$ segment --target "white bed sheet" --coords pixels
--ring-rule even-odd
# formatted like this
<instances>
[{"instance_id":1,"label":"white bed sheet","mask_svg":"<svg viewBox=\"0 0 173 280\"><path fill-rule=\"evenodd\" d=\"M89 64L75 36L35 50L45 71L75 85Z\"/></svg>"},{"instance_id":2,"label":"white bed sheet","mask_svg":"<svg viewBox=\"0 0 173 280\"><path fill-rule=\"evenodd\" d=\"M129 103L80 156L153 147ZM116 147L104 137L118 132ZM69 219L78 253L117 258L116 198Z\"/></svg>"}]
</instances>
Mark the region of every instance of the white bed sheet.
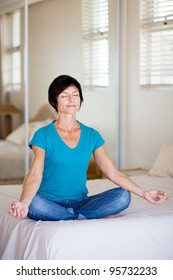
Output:
<instances>
[{"instance_id":1,"label":"white bed sheet","mask_svg":"<svg viewBox=\"0 0 173 280\"><path fill-rule=\"evenodd\" d=\"M148 259L165 259L173 259L173 203L171 199L173 196L173 179L169 178L164 178L152 177L145 175L131 177L131 178L146 189L157 188L166 191L171 198L165 205L152 205L137 196L132 195L132 201L130 207L121 213L121 217L117 218L92 220L45 222L41 221L34 221L28 218L20 219L11 217L6 214L10 204L14 200L18 199L21 190L21 186L0 186L0 259L29 259L72 260L77 259L81 260L88 259L92 260L109 259L119 260ZM116 186L106 179L99 179L97 180L91 180L87 182L90 195Z\"/></svg>"}]
</instances>

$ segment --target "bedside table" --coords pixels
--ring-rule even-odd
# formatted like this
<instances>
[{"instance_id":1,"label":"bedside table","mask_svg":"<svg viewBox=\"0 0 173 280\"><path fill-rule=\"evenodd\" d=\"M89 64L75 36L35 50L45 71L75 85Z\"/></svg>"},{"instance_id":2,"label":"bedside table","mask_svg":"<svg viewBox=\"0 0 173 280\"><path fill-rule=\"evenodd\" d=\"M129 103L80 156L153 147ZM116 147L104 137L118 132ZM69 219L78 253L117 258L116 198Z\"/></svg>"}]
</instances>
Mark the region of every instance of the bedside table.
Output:
<instances>
[{"instance_id":1,"label":"bedside table","mask_svg":"<svg viewBox=\"0 0 173 280\"><path fill-rule=\"evenodd\" d=\"M13 115L18 115L16 114L20 115L21 113L21 111L12 104L10 103L7 103L0 105L0 116L4 117L4 122L2 134L3 138L4 138L9 134L11 133L12 129L12 119Z\"/></svg>"},{"instance_id":2,"label":"bedside table","mask_svg":"<svg viewBox=\"0 0 173 280\"><path fill-rule=\"evenodd\" d=\"M93 157L91 157L87 173L87 177L88 181L90 179L97 179L102 178L102 173L98 167Z\"/></svg>"}]
</instances>

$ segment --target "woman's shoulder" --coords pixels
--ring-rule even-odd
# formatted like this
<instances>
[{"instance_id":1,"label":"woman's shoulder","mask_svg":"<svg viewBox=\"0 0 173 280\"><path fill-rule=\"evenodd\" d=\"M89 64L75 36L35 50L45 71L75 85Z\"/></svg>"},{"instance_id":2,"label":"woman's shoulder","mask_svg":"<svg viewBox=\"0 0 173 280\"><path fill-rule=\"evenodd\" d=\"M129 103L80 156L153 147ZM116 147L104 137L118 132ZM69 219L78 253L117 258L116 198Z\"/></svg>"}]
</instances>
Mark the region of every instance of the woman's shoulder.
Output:
<instances>
[{"instance_id":1,"label":"woman's shoulder","mask_svg":"<svg viewBox=\"0 0 173 280\"><path fill-rule=\"evenodd\" d=\"M93 127L87 125L80 122L79 123L82 130L87 132L88 133L99 133L97 129Z\"/></svg>"},{"instance_id":2,"label":"woman's shoulder","mask_svg":"<svg viewBox=\"0 0 173 280\"><path fill-rule=\"evenodd\" d=\"M88 131L93 131L94 129L94 128L85 124L81 122L79 122L81 129Z\"/></svg>"},{"instance_id":3,"label":"woman's shoulder","mask_svg":"<svg viewBox=\"0 0 173 280\"><path fill-rule=\"evenodd\" d=\"M44 125L38 128L36 131L37 134L46 134L50 132L52 130L53 124L55 121L56 120L52 120L51 122L50 120L50 123Z\"/></svg>"},{"instance_id":4,"label":"woman's shoulder","mask_svg":"<svg viewBox=\"0 0 173 280\"><path fill-rule=\"evenodd\" d=\"M86 125L82 123L80 123L80 125L82 132L85 137L85 139L91 139L89 140L93 143L97 143L97 147L99 145L103 145L105 141L104 140L102 136L98 130L92 127Z\"/></svg>"},{"instance_id":5,"label":"woman's shoulder","mask_svg":"<svg viewBox=\"0 0 173 280\"><path fill-rule=\"evenodd\" d=\"M55 120L50 120L50 122L40 127L41 130L45 130L46 131L52 128L54 124Z\"/></svg>"},{"instance_id":6,"label":"woman's shoulder","mask_svg":"<svg viewBox=\"0 0 173 280\"><path fill-rule=\"evenodd\" d=\"M50 123L40 127L34 132L32 133L34 134L30 135L30 140L31 138L29 146L31 147L33 145L38 145L38 143L40 147L40 143L46 143L50 140L48 139L52 139L52 133L53 129L52 129L54 121L51 121ZM41 147L43 147L42 145Z\"/></svg>"},{"instance_id":7,"label":"woman's shoulder","mask_svg":"<svg viewBox=\"0 0 173 280\"><path fill-rule=\"evenodd\" d=\"M79 122L81 128L82 127L84 129L92 129L94 128L81 122Z\"/></svg>"}]
</instances>

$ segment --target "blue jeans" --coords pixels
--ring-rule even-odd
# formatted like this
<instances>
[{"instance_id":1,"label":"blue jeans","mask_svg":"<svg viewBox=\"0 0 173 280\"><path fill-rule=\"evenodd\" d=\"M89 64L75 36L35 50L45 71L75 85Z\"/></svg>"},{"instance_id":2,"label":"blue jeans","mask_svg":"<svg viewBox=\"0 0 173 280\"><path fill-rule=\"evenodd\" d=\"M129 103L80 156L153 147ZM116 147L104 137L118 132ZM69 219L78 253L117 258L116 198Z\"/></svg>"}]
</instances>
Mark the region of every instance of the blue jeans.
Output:
<instances>
[{"instance_id":1,"label":"blue jeans","mask_svg":"<svg viewBox=\"0 0 173 280\"><path fill-rule=\"evenodd\" d=\"M47 198L39 194L36 194L32 201L29 208L28 217L35 220L50 221L66 220L89 219L94 219L101 218L118 213L125 209L129 206L131 200L131 196L129 192L122 188L116 188L91 196L86 196L85 198L76 200L66 200L58 202L48 200Z\"/></svg>"}]
</instances>

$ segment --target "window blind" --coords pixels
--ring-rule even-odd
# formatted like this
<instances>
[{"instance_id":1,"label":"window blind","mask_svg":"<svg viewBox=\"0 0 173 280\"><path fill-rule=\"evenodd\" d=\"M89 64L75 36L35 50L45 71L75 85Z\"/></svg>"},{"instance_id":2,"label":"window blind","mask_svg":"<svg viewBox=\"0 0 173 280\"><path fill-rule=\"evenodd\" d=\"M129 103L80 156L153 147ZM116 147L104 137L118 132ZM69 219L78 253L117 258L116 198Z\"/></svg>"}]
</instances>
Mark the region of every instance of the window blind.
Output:
<instances>
[{"instance_id":1,"label":"window blind","mask_svg":"<svg viewBox=\"0 0 173 280\"><path fill-rule=\"evenodd\" d=\"M20 10L17 10L13 12L5 15L4 15L2 21L3 19L3 27L4 29L2 33L6 35L2 37L2 47L3 51L2 52L3 58L2 62L3 78L5 88L5 92L17 91L20 89L21 85L21 17Z\"/></svg>"},{"instance_id":2,"label":"window blind","mask_svg":"<svg viewBox=\"0 0 173 280\"><path fill-rule=\"evenodd\" d=\"M92 88L95 87L107 87L109 84L109 41L108 39L109 23L108 0L82 0L82 22L83 44L83 83L84 87Z\"/></svg>"},{"instance_id":3,"label":"window blind","mask_svg":"<svg viewBox=\"0 0 173 280\"><path fill-rule=\"evenodd\" d=\"M140 86L173 86L173 0L140 0Z\"/></svg>"}]
</instances>

